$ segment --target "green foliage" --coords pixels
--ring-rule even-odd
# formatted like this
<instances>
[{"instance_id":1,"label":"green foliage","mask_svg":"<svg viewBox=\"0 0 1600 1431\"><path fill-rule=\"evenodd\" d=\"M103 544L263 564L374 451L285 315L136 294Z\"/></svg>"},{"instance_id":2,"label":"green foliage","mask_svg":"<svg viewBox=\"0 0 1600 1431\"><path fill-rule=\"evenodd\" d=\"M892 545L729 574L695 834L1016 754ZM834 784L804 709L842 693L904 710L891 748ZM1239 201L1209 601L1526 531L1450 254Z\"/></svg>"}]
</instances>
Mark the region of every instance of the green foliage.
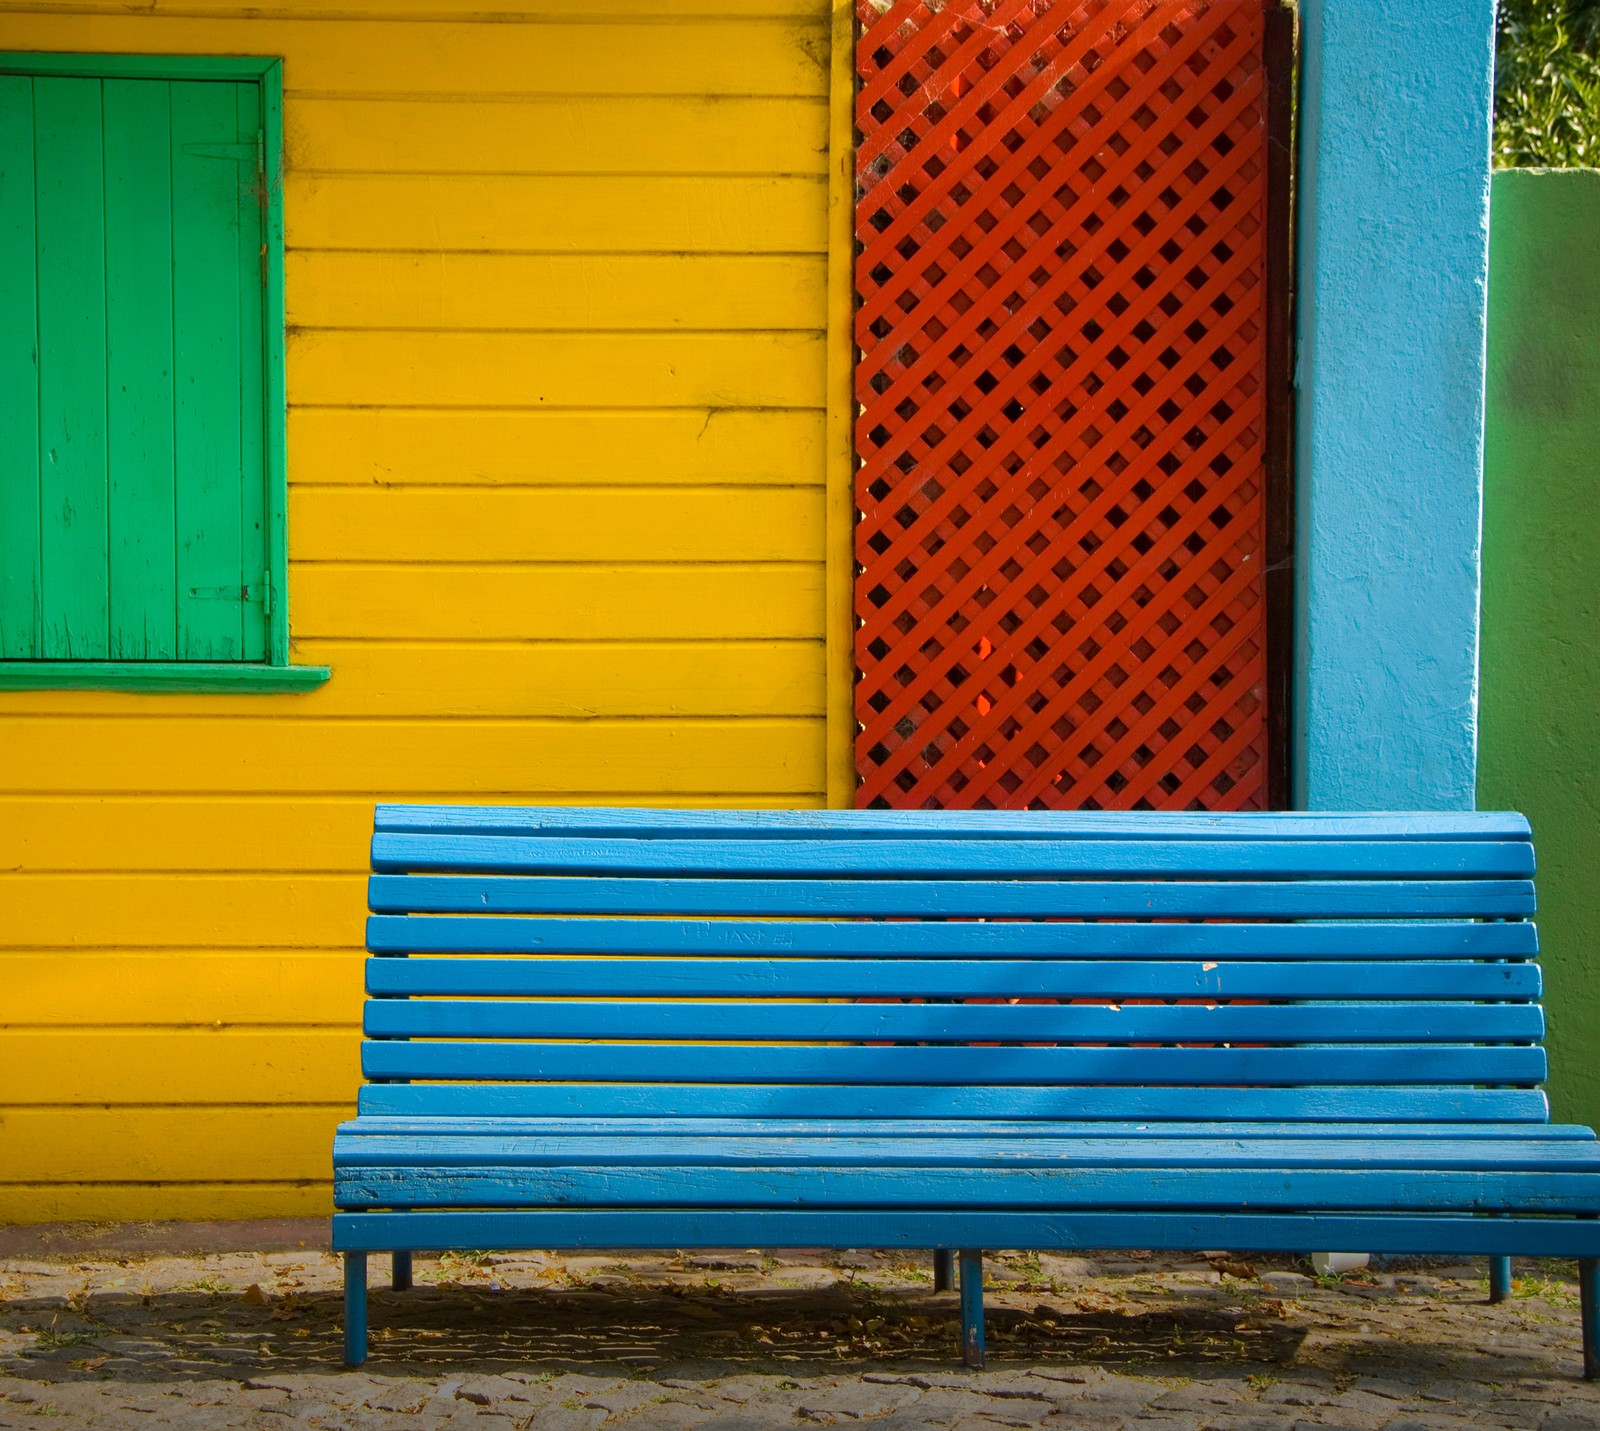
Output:
<instances>
[{"instance_id":1,"label":"green foliage","mask_svg":"<svg viewBox=\"0 0 1600 1431\"><path fill-rule=\"evenodd\" d=\"M1503 167L1600 167L1600 0L1500 0L1497 36L1496 76L1495 163Z\"/></svg>"}]
</instances>

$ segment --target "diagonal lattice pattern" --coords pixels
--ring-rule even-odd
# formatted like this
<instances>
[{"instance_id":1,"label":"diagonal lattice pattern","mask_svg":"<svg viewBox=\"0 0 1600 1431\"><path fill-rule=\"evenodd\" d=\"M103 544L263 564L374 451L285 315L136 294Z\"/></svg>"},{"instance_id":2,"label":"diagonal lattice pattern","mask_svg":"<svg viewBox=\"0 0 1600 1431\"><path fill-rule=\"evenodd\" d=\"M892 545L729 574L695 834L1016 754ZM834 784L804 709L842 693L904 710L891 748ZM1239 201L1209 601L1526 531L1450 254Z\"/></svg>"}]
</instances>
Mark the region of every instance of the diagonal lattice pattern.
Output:
<instances>
[{"instance_id":1,"label":"diagonal lattice pattern","mask_svg":"<svg viewBox=\"0 0 1600 1431\"><path fill-rule=\"evenodd\" d=\"M1262 0L858 0L857 193L857 626L858 805L908 807L1249 809L1266 805L1264 518L1266 131Z\"/></svg>"}]
</instances>

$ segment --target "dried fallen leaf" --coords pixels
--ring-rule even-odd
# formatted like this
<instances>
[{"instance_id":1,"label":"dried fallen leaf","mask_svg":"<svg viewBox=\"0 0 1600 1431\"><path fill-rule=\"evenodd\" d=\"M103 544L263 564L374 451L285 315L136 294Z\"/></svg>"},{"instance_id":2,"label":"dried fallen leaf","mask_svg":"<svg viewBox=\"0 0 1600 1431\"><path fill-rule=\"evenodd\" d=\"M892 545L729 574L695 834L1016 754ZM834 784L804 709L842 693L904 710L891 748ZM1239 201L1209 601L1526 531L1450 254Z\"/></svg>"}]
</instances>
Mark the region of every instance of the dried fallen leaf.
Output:
<instances>
[{"instance_id":1,"label":"dried fallen leaf","mask_svg":"<svg viewBox=\"0 0 1600 1431\"><path fill-rule=\"evenodd\" d=\"M110 1357L102 1355L102 1356L73 1359L69 1364L72 1369L80 1371L91 1371L96 1370L108 1361Z\"/></svg>"},{"instance_id":2,"label":"dried fallen leaf","mask_svg":"<svg viewBox=\"0 0 1600 1431\"><path fill-rule=\"evenodd\" d=\"M265 1305L268 1299L260 1284L252 1282L242 1295L242 1299L245 1303L255 1305Z\"/></svg>"}]
</instances>

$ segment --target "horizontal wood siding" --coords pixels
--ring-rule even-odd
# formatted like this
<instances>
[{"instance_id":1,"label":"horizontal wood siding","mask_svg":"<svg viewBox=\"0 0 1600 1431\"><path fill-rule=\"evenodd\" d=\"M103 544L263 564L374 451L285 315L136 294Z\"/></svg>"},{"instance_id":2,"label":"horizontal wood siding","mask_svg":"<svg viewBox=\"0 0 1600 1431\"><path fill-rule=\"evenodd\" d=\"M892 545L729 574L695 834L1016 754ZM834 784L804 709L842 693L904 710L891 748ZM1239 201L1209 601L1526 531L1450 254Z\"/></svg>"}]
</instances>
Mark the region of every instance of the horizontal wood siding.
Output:
<instances>
[{"instance_id":1,"label":"horizontal wood siding","mask_svg":"<svg viewBox=\"0 0 1600 1431\"><path fill-rule=\"evenodd\" d=\"M7 990L0 1060L0 1221L289 1215L327 1211L330 1137L357 1090L364 879L374 800L785 806L824 804L824 531L829 29L821 0L545 0L516 14L441 0L156 0L135 14L108 0L8 6L0 49L284 57L290 601L294 660L333 668L325 687L288 696L37 691L0 694L0 986Z\"/></svg>"}]
</instances>

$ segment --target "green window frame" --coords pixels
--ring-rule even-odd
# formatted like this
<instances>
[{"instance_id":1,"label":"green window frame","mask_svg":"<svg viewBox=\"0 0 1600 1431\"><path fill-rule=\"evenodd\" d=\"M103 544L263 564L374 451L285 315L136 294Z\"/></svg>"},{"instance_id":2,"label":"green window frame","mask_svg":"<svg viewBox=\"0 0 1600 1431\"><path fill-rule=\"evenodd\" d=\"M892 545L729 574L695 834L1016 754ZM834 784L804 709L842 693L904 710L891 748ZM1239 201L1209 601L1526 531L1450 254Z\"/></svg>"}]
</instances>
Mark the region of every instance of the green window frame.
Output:
<instances>
[{"instance_id":1,"label":"green window frame","mask_svg":"<svg viewBox=\"0 0 1600 1431\"><path fill-rule=\"evenodd\" d=\"M311 689L329 678L327 668L289 663L282 177L282 66L277 58L0 53L0 689L80 689L287 691Z\"/></svg>"}]
</instances>

